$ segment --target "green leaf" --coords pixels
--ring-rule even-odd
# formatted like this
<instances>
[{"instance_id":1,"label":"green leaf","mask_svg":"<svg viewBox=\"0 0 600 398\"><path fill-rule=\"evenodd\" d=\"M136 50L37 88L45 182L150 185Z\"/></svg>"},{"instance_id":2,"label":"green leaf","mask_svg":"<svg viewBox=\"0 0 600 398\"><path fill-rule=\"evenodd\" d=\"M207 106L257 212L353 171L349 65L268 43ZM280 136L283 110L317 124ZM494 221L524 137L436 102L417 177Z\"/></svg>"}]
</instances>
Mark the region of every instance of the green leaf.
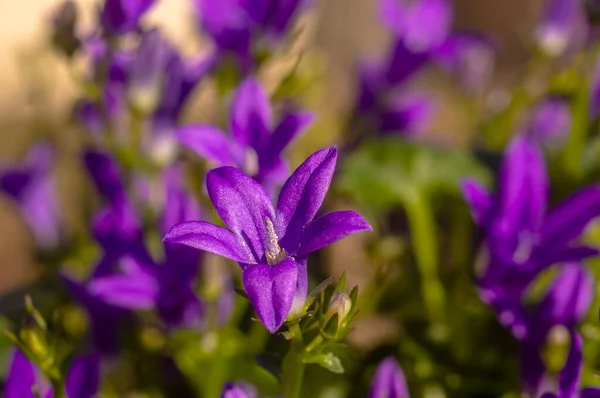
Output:
<instances>
[{"instance_id":1,"label":"green leaf","mask_svg":"<svg viewBox=\"0 0 600 398\"><path fill-rule=\"evenodd\" d=\"M317 364L330 371L337 374L344 374L344 369L341 363L341 360L331 352L325 354L323 353L312 355L304 359L304 363L313 363Z\"/></svg>"},{"instance_id":2,"label":"green leaf","mask_svg":"<svg viewBox=\"0 0 600 398\"><path fill-rule=\"evenodd\" d=\"M399 140L386 138L365 143L361 149L349 157L344 164L343 173L339 182L339 188L374 211L388 211L392 206L411 200L424 192L432 194L460 195L459 185L461 180L467 177L474 177L486 185L491 179L491 173L484 167L469 153L456 151L445 151Z\"/></svg>"}]
</instances>

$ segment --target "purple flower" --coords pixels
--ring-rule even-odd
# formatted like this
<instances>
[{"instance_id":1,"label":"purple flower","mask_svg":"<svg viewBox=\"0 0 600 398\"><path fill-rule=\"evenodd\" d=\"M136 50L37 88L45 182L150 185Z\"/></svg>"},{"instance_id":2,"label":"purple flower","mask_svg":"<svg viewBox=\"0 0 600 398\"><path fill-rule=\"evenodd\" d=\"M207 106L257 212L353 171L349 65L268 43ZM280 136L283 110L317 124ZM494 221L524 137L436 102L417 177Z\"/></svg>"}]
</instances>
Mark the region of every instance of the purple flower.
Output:
<instances>
[{"instance_id":1,"label":"purple flower","mask_svg":"<svg viewBox=\"0 0 600 398\"><path fill-rule=\"evenodd\" d=\"M326 194L332 178L338 153L334 146L314 153L298 168L284 184L275 208L269 196L260 184L233 167L222 167L209 172L206 179L208 194L219 215L229 229L200 221L191 221L175 225L164 238L165 242L179 243L220 255L238 262L243 270L242 279L245 290L259 317L268 330L273 334L282 325L288 315L301 309L307 295L307 255L352 233L371 229L368 223L358 214L352 211L339 211L326 214L313 220Z\"/></svg>"},{"instance_id":2,"label":"purple flower","mask_svg":"<svg viewBox=\"0 0 600 398\"><path fill-rule=\"evenodd\" d=\"M244 69L248 70L251 65L253 56L253 47L257 44L272 46L280 41L293 21L305 0L222 0L218 1L206 0L194 0L195 5L203 28L212 38L220 51L226 53L233 53L238 59Z\"/></svg>"},{"instance_id":3,"label":"purple flower","mask_svg":"<svg viewBox=\"0 0 600 398\"><path fill-rule=\"evenodd\" d=\"M423 132L428 125L428 123L434 111L435 105L430 97L424 94L410 93L404 93L396 97L382 113L381 118L380 131L384 133L391 132L400 132L407 136L416 136Z\"/></svg>"},{"instance_id":4,"label":"purple flower","mask_svg":"<svg viewBox=\"0 0 600 398\"><path fill-rule=\"evenodd\" d=\"M562 326L572 335L576 334L575 328L579 321L584 318L590 308L594 293L594 286L595 282L593 276L580 263L569 263L562 265L557 275L545 296L531 315L527 314L527 329L526 338L521 341L521 356L522 380L526 391L534 393L538 391L545 372L545 367L541 354L550 331L557 326Z\"/></svg>"},{"instance_id":5,"label":"purple flower","mask_svg":"<svg viewBox=\"0 0 600 398\"><path fill-rule=\"evenodd\" d=\"M577 0L549 0L536 31L535 36L541 49L551 56L558 56L564 54L569 48L581 46L585 41L587 36L588 27L582 2Z\"/></svg>"},{"instance_id":6,"label":"purple flower","mask_svg":"<svg viewBox=\"0 0 600 398\"><path fill-rule=\"evenodd\" d=\"M395 359L392 357L388 357L380 363L372 380L368 398L408 398L410 397L405 378L402 370Z\"/></svg>"},{"instance_id":7,"label":"purple flower","mask_svg":"<svg viewBox=\"0 0 600 398\"><path fill-rule=\"evenodd\" d=\"M247 383L243 382L239 382L234 384L228 382L224 387L220 398L258 398L258 393L256 389L251 385Z\"/></svg>"},{"instance_id":8,"label":"purple flower","mask_svg":"<svg viewBox=\"0 0 600 398\"><path fill-rule=\"evenodd\" d=\"M282 157L282 153L285 148L294 138L303 133L313 119L313 115L309 113L291 112L284 115L278 125L274 126L271 108L267 95L256 80L249 78L241 84L234 98L230 115L230 124L231 138L213 126L201 125L193 125L181 127L177 134L179 141L185 146L218 166L233 166L243 171L254 178L265 186L269 192L289 175L287 165Z\"/></svg>"},{"instance_id":9,"label":"purple flower","mask_svg":"<svg viewBox=\"0 0 600 398\"><path fill-rule=\"evenodd\" d=\"M547 392L541 395L541 398L596 398L600 397L600 389L596 388L586 388L580 389L578 388L580 381L583 364L583 351L582 353L583 342L581 336L575 333L572 337L570 351L565 364L559 375L558 384L558 389L557 393Z\"/></svg>"},{"instance_id":10,"label":"purple flower","mask_svg":"<svg viewBox=\"0 0 600 398\"><path fill-rule=\"evenodd\" d=\"M406 46L412 52L418 53L427 52L436 48L444 42L450 31L452 25L453 13L451 4L446 0L417 0L413 1L397 0L380 0L380 9L381 17L384 22Z\"/></svg>"},{"instance_id":11,"label":"purple flower","mask_svg":"<svg viewBox=\"0 0 600 398\"><path fill-rule=\"evenodd\" d=\"M9 372L4 384L3 395L6 398L34 398L39 397L52 398L53 392L49 382L43 378L35 365L29 361L21 351L15 350L13 354ZM69 398L94 398L98 392L100 380L100 363L99 358L95 355L88 355L76 358L72 364L66 379L66 392ZM39 395L35 395L32 389L36 388Z\"/></svg>"},{"instance_id":12,"label":"purple flower","mask_svg":"<svg viewBox=\"0 0 600 398\"><path fill-rule=\"evenodd\" d=\"M0 169L0 191L13 198L18 204L22 215L31 229L39 245L45 248L52 248L59 244L61 232L60 221L60 208L56 183L52 170L54 162L54 152L49 144L39 144L30 150L23 163L15 165L6 165Z\"/></svg>"},{"instance_id":13,"label":"purple flower","mask_svg":"<svg viewBox=\"0 0 600 398\"><path fill-rule=\"evenodd\" d=\"M568 103L564 99L551 97L538 102L532 114L527 132L532 139L544 144L552 145L556 145L563 141L570 131L571 125L571 114Z\"/></svg>"},{"instance_id":14,"label":"purple flower","mask_svg":"<svg viewBox=\"0 0 600 398\"><path fill-rule=\"evenodd\" d=\"M489 258L487 266L477 280L483 300L495 308L501 322L512 330L516 337L524 338L527 332L521 301L525 289L542 270L553 264L578 260L597 255L597 250L578 243L578 239L590 221L600 214L600 186L585 187L547 214L548 187L547 176L543 156L538 146L527 137L517 136L508 147L500 172L498 194L496 198L476 181L468 180L463 183L463 192L474 219L485 234L485 247Z\"/></svg>"},{"instance_id":15,"label":"purple flower","mask_svg":"<svg viewBox=\"0 0 600 398\"><path fill-rule=\"evenodd\" d=\"M104 29L109 33L115 35L126 33L137 29L139 21L143 14L154 4L155 0L105 0L100 16L100 21Z\"/></svg>"}]
</instances>

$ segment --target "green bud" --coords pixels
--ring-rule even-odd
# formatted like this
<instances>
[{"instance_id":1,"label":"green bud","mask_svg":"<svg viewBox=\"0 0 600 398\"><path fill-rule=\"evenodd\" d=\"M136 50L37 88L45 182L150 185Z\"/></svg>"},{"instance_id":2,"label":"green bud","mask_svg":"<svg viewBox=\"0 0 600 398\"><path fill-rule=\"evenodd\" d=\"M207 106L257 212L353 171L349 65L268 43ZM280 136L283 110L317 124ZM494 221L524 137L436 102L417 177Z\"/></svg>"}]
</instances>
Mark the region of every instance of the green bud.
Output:
<instances>
[{"instance_id":1,"label":"green bud","mask_svg":"<svg viewBox=\"0 0 600 398\"><path fill-rule=\"evenodd\" d=\"M35 356L40 359L44 359L48 357L49 353L48 345L44 336L39 329L25 327L19 332L20 339L26 348Z\"/></svg>"},{"instance_id":2,"label":"green bud","mask_svg":"<svg viewBox=\"0 0 600 398\"><path fill-rule=\"evenodd\" d=\"M338 328L343 324L346 319L352 308L352 301L349 295L344 292L335 291L332 296L330 300L327 312L325 318L329 320L332 316L337 315L338 321Z\"/></svg>"}]
</instances>

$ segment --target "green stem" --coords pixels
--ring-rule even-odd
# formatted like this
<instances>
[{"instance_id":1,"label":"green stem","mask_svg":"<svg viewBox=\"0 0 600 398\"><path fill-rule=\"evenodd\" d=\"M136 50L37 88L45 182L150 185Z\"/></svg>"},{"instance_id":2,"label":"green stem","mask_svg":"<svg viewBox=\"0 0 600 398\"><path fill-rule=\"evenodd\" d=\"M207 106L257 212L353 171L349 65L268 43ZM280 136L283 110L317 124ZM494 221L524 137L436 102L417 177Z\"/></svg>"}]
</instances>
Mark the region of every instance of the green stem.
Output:
<instances>
[{"instance_id":1,"label":"green stem","mask_svg":"<svg viewBox=\"0 0 600 398\"><path fill-rule=\"evenodd\" d=\"M51 377L51 382L53 389L53 397L56 398L68 398L66 394L65 384L61 377L58 378L54 377L52 379Z\"/></svg>"},{"instance_id":2,"label":"green stem","mask_svg":"<svg viewBox=\"0 0 600 398\"><path fill-rule=\"evenodd\" d=\"M425 194L416 194L404 201L405 210L408 216L415 255L417 265L421 274L422 288L426 306L431 317L438 320L443 319L444 309L444 289L438 275L438 258L437 254L438 248L436 233L435 223L428 199Z\"/></svg>"},{"instance_id":3,"label":"green stem","mask_svg":"<svg viewBox=\"0 0 600 398\"><path fill-rule=\"evenodd\" d=\"M301 396L301 392L305 368L305 364L303 361L304 346L301 331L297 323L290 326L290 330L293 334L293 336L290 349L284 360L282 381L283 383L284 398L298 398Z\"/></svg>"}]
</instances>

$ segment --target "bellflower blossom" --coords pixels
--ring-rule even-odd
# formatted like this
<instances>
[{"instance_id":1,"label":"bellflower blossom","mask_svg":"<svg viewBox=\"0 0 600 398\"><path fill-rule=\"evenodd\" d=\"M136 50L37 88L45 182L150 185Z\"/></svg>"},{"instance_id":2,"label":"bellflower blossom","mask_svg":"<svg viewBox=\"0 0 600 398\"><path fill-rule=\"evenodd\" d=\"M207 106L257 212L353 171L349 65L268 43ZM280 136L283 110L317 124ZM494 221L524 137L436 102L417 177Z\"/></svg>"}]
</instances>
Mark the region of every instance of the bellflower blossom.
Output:
<instances>
[{"instance_id":1,"label":"bellflower blossom","mask_svg":"<svg viewBox=\"0 0 600 398\"><path fill-rule=\"evenodd\" d=\"M3 398L34 398L39 397L50 398L54 395L50 383L41 376L39 371L33 363L31 363L21 351L15 350L12 356L10 367L3 389ZM95 355L87 355L76 358L72 364L66 379L66 392L69 398L94 398L98 393L100 381L100 363L99 358ZM33 388L37 389L38 395L34 394Z\"/></svg>"},{"instance_id":2,"label":"bellflower blossom","mask_svg":"<svg viewBox=\"0 0 600 398\"><path fill-rule=\"evenodd\" d=\"M549 97L539 102L533 110L527 131L531 138L541 143L550 146L555 146L564 141L570 130L572 121L569 105L564 99L553 97Z\"/></svg>"},{"instance_id":3,"label":"bellflower blossom","mask_svg":"<svg viewBox=\"0 0 600 398\"><path fill-rule=\"evenodd\" d=\"M40 246L47 249L55 247L60 243L61 231L60 222L61 214L56 182L52 170L54 162L54 152L50 144L39 144L32 148L23 162L19 164L6 164L0 168L0 191L9 196L16 201L22 214Z\"/></svg>"},{"instance_id":4,"label":"bellflower blossom","mask_svg":"<svg viewBox=\"0 0 600 398\"><path fill-rule=\"evenodd\" d=\"M237 59L244 70L248 73L254 62L254 48L259 44L268 48L273 46L280 42L306 0L222 0L218 1L206 0L193 0L203 29L214 41L220 54L233 54Z\"/></svg>"},{"instance_id":5,"label":"bellflower blossom","mask_svg":"<svg viewBox=\"0 0 600 398\"><path fill-rule=\"evenodd\" d=\"M270 192L289 175L287 164L281 155L285 148L294 138L303 133L314 118L312 114L307 112L292 112L284 114L280 122L275 126L273 122L272 112L268 97L256 79L248 78L239 86L232 103L230 114L230 124L231 138L217 128L209 125L196 125L182 126L177 133L178 139L183 145L218 166L233 166L243 171L264 185Z\"/></svg>"},{"instance_id":6,"label":"bellflower blossom","mask_svg":"<svg viewBox=\"0 0 600 398\"><path fill-rule=\"evenodd\" d=\"M396 360L392 357L388 357L380 363L372 380L368 396L368 398L410 398L409 392L406 383L405 377L403 372Z\"/></svg>"},{"instance_id":7,"label":"bellflower blossom","mask_svg":"<svg viewBox=\"0 0 600 398\"><path fill-rule=\"evenodd\" d=\"M100 15L100 23L107 33L114 35L122 34L136 30L141 18L152 6L156 0L105 0Z\"/></svg>"},{"instance_id":8,"label":"bellflower blossom","mask_svg":"<svg viewBox=\"0 0 600 398\"><path fill-rule=\"evenodd\" d=\"M577 324L586 316L592 303L595 282L593 276L580 263L569 263L562 266L546 294L532 314L526 314L527 324L527 336L520 342L521 352L522 379L525 390L534 394L539 391L545 371L544 362L542 358L542 352L550 332L557 327L563 327L572 337L577 334L576 329Z\"/></svg>"},{"instance_id":9,"label":"bellflower blossom","mask_svg":"<svg viewBox=\"0 0 600 398\"><path fill-rule=\"evenodd\" d=\"M463 183L463 194L471 210L472 216L484 233L488 259L486 267L478 278L481 297L497 311L501 323L510 328L517 338L524 338L527 332L521 300L527 287L540 272L551 265L569 261L578 261L598 254L597 250L578 243L578 239L590 222L600 214L600 187L596 185L584 188L549 212L546 211L548 198L548 181L543 156L538 146L527 137L517 136L510 144L505 154L500 172L498 192L496 198L476 181L468 180Z\"/></svg>"},{"instance_id":10,"label":"bellflower blossom","mask_svg":"<svg viewBox=\"0 0 600 398\"><path fill-rule=\"evenodd\" d=\"M307 293L307 255L352 233L372 229L363 217L352 211L337 211L323 215L313 220L324 199L332 178L337 158L337 151L334 146L314 153L284 183L275 208L270 197L261 185L235 168L226 166L212 170L207 174L206 181L208 194L219 215L229 229L201 221L191 221L175 225L164 238L164 242L179 243L214 253L238 262L243 270L242 279L245 290L261 321L271 333L277 332L289 314L298 312L304 304Z\"/></svg>"},{"instance_id":11,"label":"bellflower blossom","mask_svg":"<svg viewBox=\"0 0 600 398\"><path fill-rule=\"evenodd\" d=\"M559 56L565 53L569 48L581 46L585 42L588 32L588 26L582 1L576 0L549 0L545 9L542 15L541 20L535 32L535 37L541 49L551 56Z\"/></svg>"},{"instance_id":12,"label":"bellflower blossom","mask_svg":"<svg viewBox=\"0 0 600 398\"><path fill-rule=\"evenodd\" d=\"M581 336L577 334L572 336L570 351L564 366L559 375L558 386L557 393L551 392L545 392L540 398L596 398L600 397L600 389L590 387L579 389L580 380L583 366L583 342Z\"/></svg>"},{"instance_id":13,"label":"bellflower blossom","mask_svg":"<svg viewBox=\"0 0 600 398\"><path fill-rule=\"evenodd\" d=\"M87 290L93 297L113 306L129 310L155 309L167 326L172 327L197 323L202 312L202 306L192 289L200 259L200 253L196 250L178 245L165 244L165 255L162 261L157 262L148 254L140 226L139 217L133 209L132 201L128 198L121 181L120 174L113 162L105 155L90 152L87 156L90 171L99 188L112 201L108 209L100 213L101 234L96 234L102 241L107 257L113 253L123 255L116 267L112 266L108 269L95 272L94 278L87 283ZM173 167L164 172L163 179L166 194L163 211L159 218L163 235L172 225L191 218L200 218L201 210L193 197L183 187L183 170L179 167ZM101 222L107 218L109 222Z\"/></svg>"}]
</instances>

